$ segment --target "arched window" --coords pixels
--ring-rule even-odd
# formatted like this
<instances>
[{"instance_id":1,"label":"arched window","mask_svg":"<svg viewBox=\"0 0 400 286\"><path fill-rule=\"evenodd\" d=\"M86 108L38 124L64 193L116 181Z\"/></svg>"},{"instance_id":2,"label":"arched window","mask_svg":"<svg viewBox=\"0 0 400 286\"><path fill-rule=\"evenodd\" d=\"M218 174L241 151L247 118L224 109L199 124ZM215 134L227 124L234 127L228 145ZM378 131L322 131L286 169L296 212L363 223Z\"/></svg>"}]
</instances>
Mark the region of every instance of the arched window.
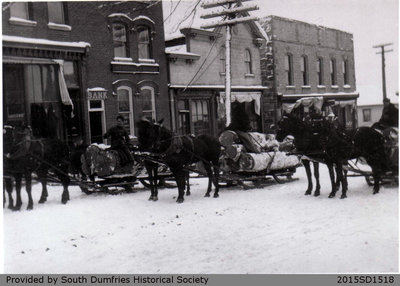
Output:
<instances>
[{"instance_id":1,"label":"arched window","mask_svg":"<svg viewBox=\"0 0 400 286\"><path fill-rule=\"evenodd\" d=\"M308 60L307 56L303 55L300 59L300 63L302 78L302 84L306 86L309 85L308 67Z\"/></svg>"},{"instance_id":2,"label":"arched window","mask_svg":"<svg viewBox=\"0 0 400 286\"><path fill-rule=\"evenodd\" d=\"M331 81L331 85L333 86L337 85L336 68L336 61L335 59L331 59L330 62L330 67Z\"/></svg>"},{"instance_id":3,"label":"arched window","mask_svg":"<svg viewBox=\"0 0 400 286\"><path fill-rule=\"evenodd\" d=\"M118 114L123 116L125 119L124 126L129 132L132 136L134 133L134 126L133 111L132 94L132 90L130 87L126 86L120 86L117 90L118 113Z\"/></svg>"},{"instance_id":4,"label":"arched window","mask_svg":"<svg viewBox=\"0 0 400 286\"><path fill-rule=\"evenodd\" d=\"M121 22L114 22L112 25L113 39L114 53L114 57L129 57L127 42L127 30L125 25Z\"/></svg>"},{"instance_id":5,"label":"arched window","mask_svg":"<svg viewBox=\"0 0 400 286\"><path fill-rule=\"evenodd\" d=\"M152 119L156 120L155 98L155 92L153 87L147 86L143 86L140 90L140 92L139 101L141 105L142 115L143 116L150 120L152 120Z\"/></svg>"},{"instance_id":6,"label":"arched window","mask_svg":"<svg viewBox=\"0 0 400 286\"><path fill-rule=\"evenodd\" d=\"M322 58L318 58L317 61L317 65L316 65L318 81L318 85L324 85L323 72L323 60Z\"/></svg>"},{"instance_id":7,"label":"arched window","mask_svg":"<svg viewBox=\"0 0 400 286\"><path fill-rule=\"evenodd\" d=\"M287 77L287 82L288 86L292 86L294 82L293 81L293 57L291 54L287 54L285 58L285 70Z\"/></svg>"},{"instance_id":8,"label":"arched window","mask_svg":"<svg viewBox=\"0 0 400 286\"><path fill-rule=\"evenodd\" d=\"M225 74L226 70L226 51L224 46L223 45L220 49L220 55L219 53L220 61L220 73Z\"/></svg>"},{"instance_id":9,"label":"arched window","mask_svg":"<svg viewBox=\"0 0 400 286\"><path fill-rule=\"evenodd\" d=\"M148 27L144 26L140 26L137 31L138 31L138 53L139 59L151 59L153 58L152 54L151 43L150 29Z\"/></svg>"},{"instance_id":10,"label":"arched window","mask_svg":"<svg viewBox=\"0 0 400 286\"><path fill-rule=\"evenodd\" d=\"M245 64L246 74L250 74L254 73L252 71L252 64L251 53L249 49L246 49L245 52Z\"/></svg>"}]
</instances>

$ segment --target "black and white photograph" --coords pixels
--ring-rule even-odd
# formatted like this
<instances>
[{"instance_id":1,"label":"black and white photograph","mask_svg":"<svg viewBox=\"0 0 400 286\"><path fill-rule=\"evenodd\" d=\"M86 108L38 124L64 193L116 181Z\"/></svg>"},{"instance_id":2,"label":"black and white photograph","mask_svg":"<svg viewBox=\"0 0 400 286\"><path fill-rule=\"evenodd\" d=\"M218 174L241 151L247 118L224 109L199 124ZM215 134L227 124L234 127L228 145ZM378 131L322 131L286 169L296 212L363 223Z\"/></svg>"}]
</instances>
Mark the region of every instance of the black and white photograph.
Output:
<instances>
[{"instance_id":1,"label":"black and white photograph","mask_svg":"<svg viewBox=\"0 0 400 286\"><path fill-rule=\"evenodd\" d=\"M399 100L399 2L395 0L137 0L131 1L61 1L2 2L2 99L3 201L0 274L140 274L144 275L279 274L399 274L398 106ZM188 284L205 283L188 280Z\"/></svg>"}]
</instances>

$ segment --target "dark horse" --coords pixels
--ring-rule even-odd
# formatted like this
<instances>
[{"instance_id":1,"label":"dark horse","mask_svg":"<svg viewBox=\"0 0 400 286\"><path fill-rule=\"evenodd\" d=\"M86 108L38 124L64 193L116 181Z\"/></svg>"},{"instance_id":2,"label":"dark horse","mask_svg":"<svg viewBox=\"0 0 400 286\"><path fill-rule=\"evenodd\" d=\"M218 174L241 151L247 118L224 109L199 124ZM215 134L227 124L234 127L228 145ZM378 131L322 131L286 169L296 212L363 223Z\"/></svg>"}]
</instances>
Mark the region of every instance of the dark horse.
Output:
<instances>
[{"instance_id":1,"label":"dark horse","mask_svg":"<svg viewBox=\"0 0 400 286\"><path fill-rule=\"evenodd\" d=\"M355 158L364 157L372 170L374 181L374 194L379 193L379 181L384 171L388 169L384 145L385 141L383 135L375 129L368 127L361 127L354 130L345 131L324 120L321 121L320 132L316 133L310 126L310 123L303 121L289 115L283 117L279 124L280 129L291 134L295 137L295 145L299 153L307 156L320 162L327 164L331 180L332 190L329 196L330 198L334 197L338 189L334 179L333 167L335 167L338 181L342 184L342 193L341 198L347 198L347 180L343 170L343 165L347 164L347 161Z\"/></svg>"},{"instance_id":2,"label":"dark horse","mask_svg":"<svg viewBox=\"0 0 400 286\"><path fill-rule=\"evenodd\" d=\"M159 155L161 160L169 167L175 178L178 188L179 194L177 200L178 204L184 202L185 180L187 172L184 166L198 162L202 162L206 171L209 181L207 191L205 196L209 198L213 182L215 187L214 198L218 197L219 185L218 186L219 172L218 166L221 149L219 141L213 137L208 135L201 135L196 137L184 136L176 136L169 130L162 126L159 122L155 123L143 119L137 123L138 133L139 148ZM157 193L156 188L152 190L150 200L157 200Z\"/></svg>"},{"instance_id":3,"label":"dark horse","mask_svg":"<svg viewBox=\"0 0 400 286\"><path fill-rule=\"evenodd\" d=\"M39 203L44 203L47 199L48 194L47 189L47 176L50 169L56 175L63 185L62 202L64 205L69 199L69 193L68 188L70 180L68 175L69 161L69 150L67 145L61 141L55 138L35 139L26 139L22 130L15 129L11 127L4 128L3 145L3 165L5 180L5 185L9 198L8 208L15 210L20 210L22 203L21 194L22 178L24 175L26 184L26 191L28 195L28 203L27 210L33 209L33 201L31 193L32 187L32 173L35 172L42 185L42 191ZM12 178L15 178L16 192L16 202L15 206L13 205L12 192L13 185Z\"/></svg>"}]
</instances>

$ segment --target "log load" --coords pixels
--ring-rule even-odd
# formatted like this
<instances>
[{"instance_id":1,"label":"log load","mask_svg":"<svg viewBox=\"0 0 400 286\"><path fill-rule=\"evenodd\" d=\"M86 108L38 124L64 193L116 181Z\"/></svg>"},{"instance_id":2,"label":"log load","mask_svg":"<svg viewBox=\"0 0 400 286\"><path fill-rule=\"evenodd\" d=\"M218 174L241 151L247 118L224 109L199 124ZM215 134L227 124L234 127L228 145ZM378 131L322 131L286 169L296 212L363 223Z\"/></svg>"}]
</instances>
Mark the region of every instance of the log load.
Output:
<instances>
[{"instance_id":1,"label":"log load","mask_svg":"<svg viewBox=\"0 0 400 286\"><path fill-rule=\"evenodd\" d=\"M219 138L219 143L220 141L221 145L225 147L232 146L233 144L240 143L239 137L238 136L235 132L230 130L225 130L227 131L222 132Z\"/></svg>"},{"instance_id":2,"label":"log load","mask_svg":"<svg viewBox=\"0 0 400 286\"><path fill-rule=\"evenodd\" d=\"M251 153L242 153L239 160L240 171L247 172L256 172L264 170L278 170L296 167L301 163L298 157L293 155L287 156L285 152L276 152Z\"/></svg>"},{"instance_id":3,"label":"log load","mask_svg":"<svg viewBox=\"0 0 400 286\"><path fill-rule=\"evenodd\" d=\"M244 146L240 144L233 144L230 146L226 146L225 153L228 158L231 159L236 162L237 161L238 161L241 154L246 152L246 150Z\"/></svg>"}]
</instances>

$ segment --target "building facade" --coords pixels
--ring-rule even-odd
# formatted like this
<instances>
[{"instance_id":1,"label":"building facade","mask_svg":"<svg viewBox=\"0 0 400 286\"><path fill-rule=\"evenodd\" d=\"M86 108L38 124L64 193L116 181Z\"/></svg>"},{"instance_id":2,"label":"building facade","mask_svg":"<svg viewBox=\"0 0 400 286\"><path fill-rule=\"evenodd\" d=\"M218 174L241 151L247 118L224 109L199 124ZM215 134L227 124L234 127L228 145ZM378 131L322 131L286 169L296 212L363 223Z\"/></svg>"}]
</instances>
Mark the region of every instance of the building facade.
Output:
<instances>
[{"instance_id":1,"label":"building facade","mask_svg":"<svg viewBox=\"0 0 400 286\"><path fill-rule=\"evenodd\" d=\"M215 136L224 129L226 120L225 111L225 79L226 75L225 68L226 61L225 56L225 28L217 28L212 31L192 28L181 29L182 35L166 40L169 71L169 93L171 105L172 124L174 131L180 134L211 134ZM260 64L260 47L266 39L266 35L258 24L254 22L235 24L232 29L231 46L231 80L232 118L236 117L235 113L245 113L249 118L251 129L261 131L263 128L262 116L263 108L263 94L266 88L262 86Z\"/></svg>"},{"instance_id":2,"label":"building facade","mask_svg":"<svg viewBox=\"0 0 400 286\"><path fill-rule=\"evenodd\" d=\"M162 6L159 1L148 1L108 2L94 1L80 2L23 2L3 3L3 120L5 124L17 125L30 124L36 137L54 136L70 142L80 137L87 143L106 143L103 139L103 135L109 127L115 124L115 117L120 114L124 116L126 128L135 137L135 122L144 116L153 119L164 118L165 125L170 126L170 116L168 107L167 71L166 66Z\"/></svg>"},{"instance_id":3,"label":"building facade","mask_svg":"<svg viewBox=\"0 0 400 286\"><path fill-rule=\"evenodd\" d=\"M269 16L260 21L263 28L268 35L270 40L263 48L261 63L262 83L269 88L265 99L271 107L265 118L266 124L275 124L280 118L281 114L300 98L305 97L317 97L322 96L325 100L335 100L330 110L334 112L339 122L343 127L352 128L357 127L357 120L356 101L359 95L356 89L356 84L354 62L354 51L352 34L337 30L275 16Z\"/></svg>"}]
</instances>

